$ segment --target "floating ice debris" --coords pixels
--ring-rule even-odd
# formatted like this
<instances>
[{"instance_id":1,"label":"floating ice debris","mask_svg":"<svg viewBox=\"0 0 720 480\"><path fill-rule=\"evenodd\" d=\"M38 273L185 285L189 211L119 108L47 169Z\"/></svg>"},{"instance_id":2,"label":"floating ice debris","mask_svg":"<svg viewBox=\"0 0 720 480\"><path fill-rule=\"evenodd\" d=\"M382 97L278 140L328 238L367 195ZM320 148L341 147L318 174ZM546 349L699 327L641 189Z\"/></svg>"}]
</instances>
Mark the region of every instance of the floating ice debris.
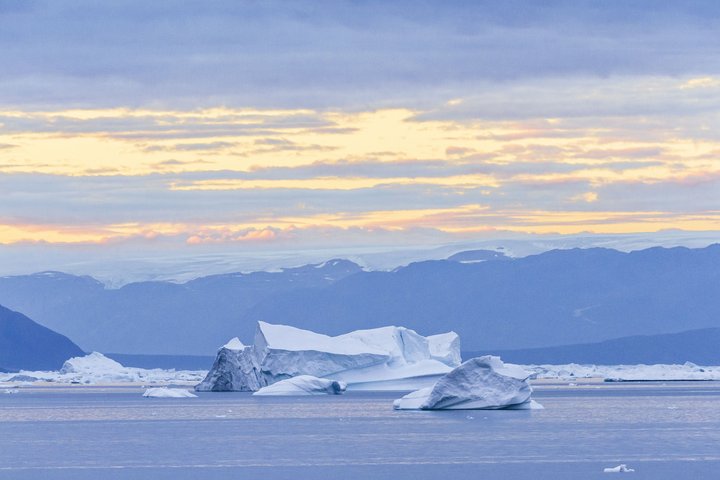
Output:
<instances>
[{"instance_id":1,"label":"floating ice debris","mask_svg":"<svg viewBox=\"0 0 720 480\"><path fill-rule=\"evenodd\" d=\"M581 364L551 365L529 365L524 367L536 373L536 378L561 379L575 383L577 379L588 378L600 378L606 381L645 381L720 380L720 366L699 366L689 361L683 364L629 365L603 365Z\"/></svg>"},{"instance_id":2,"label":"floating ice debris","mask_svg":"<svg viewBox=\"0 0 720 480\"><path fill-rule=\"evenodd\" d=\"M29 383L39 381L51 382L63 384L74 384L127 383L158 384L187 384L194 385L206 375L207 371L181 371L158 369L147 369L126 367L96 351L82 357L73 357L65 362L60 371L39 371L35 372L25 371L15 374L0 374L0 382Z\"/></svg>"},{"instance_id":3,"label":"floating ice debris","mask_svg":"<svg viewBox=\"0 0 720 480\"><path fill-rule=\"evenodd\" d=\"M631 468L628 468L626 464L620 464L619 466L613 467L604 468L604 473L625 473L634 472L635 470Z\"/></svg>"},{"instance_id":4,"label":"floating ice debris","mask_svg":"<svg viewBox=\"0 0 720 480\"><path fill-rule=\"evenodd\" d=\"M195 398L198 396L187 390L162 387L158 387L156 388L147 388L143 394L143 397L156 398Z\"/></svg>"}]
</instances>

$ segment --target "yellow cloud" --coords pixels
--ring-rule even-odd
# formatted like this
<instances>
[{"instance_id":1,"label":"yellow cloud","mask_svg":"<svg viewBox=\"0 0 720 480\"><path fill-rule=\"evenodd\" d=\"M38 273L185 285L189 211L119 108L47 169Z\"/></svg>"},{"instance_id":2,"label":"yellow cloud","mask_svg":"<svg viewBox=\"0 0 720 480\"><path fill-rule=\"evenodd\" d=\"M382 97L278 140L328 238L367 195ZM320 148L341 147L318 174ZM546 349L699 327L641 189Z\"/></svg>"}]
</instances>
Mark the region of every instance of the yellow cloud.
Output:
<instances>
[{"instance_id":1,"label":"yellow cloud","mask_svg":"<svg viewBox=\"0 0 720 480\"><path fill-rule=\"evenodd\" d=\"M588 120L552 119L525 121L476 121L453 120L413 121L420 112L401 108L372 110L351 113L334 111L213 108L187 111L142 109L72 110L37 112L4 111L0 142L14 147L0 150L0 171L82 176L89 175L145 175L154 173L233 172L252 175L253 179L212 178L212 173L197 181L178 180L166 186L169 190L192 192L220 190L350 190L412 185L445 186L447 195L471 198L477 187L501 196L503 187L530 188L576 183L586 192L569 200L602 206L601 187L624 183L692 182L720 176L720 140L696 135L696 129L684 136L682 129L647 120L626 124L615 118L615 128ZM229 222L213 224L140 223L75 226L0 224L0 244L25 240L55 242L105 242L124 238L181 235L191 243L214 241L275 241L277 228L354 227L401 230L421 226L461 235L495 228L534 233L578 233L584 231L612 233L680 228L692 230L718 229L718 214L693 216L656 212L584 212L514 211L474 204L447 208L413 210L397 208L307 216L259 215L240 224ZM310 178L278 179L262 173L285 167L290 177L294 167L340 166ZM713 76L686 80L684 88L708 88L720 85ZM353 168L353 161L382 168L365 176ZM446 176L420 168L418 161L448 169ZM558 206L567 201L569 194L559 192ZM341 177L342 165L354 173ZM412 176L416 162L421 175Z\"/></svg>"},{"instance_id":2,"label":"yellow cloud","mask_svg":"<svg viewBox=\"0 0 720 480\"><path fill-rule=\"evenodd\" d=\"M13 224L0 225L0 243L33 242L66 243L110 243L134 238L152 240L165 236L178 236L191 245L228 242L272 242L301 230L331 228L347 229L356 228L402 231L420 226L433 229L462 237L492 230L499 230L538 234L618 233L653 232L673 228L695 231L720 230L720 210L694 214L681 214L659 211L618 212L610 211L495 211L484 205L470 204L449 208L402 210L385 210L297 216L260 217L253 221L240 223L189 224L185 223L136 223L63 227L51 225Z\"/></svg>"},{"instance_id":3,"label":"yellow cloud","mask_svg":"<svg viewBox=\"0 0 720 480\"><path fill-rule=\"evenodd\" d=\"M704 77L693 78L686 81L680 85L680 89L712 88L720 87L720 79L708 76Z\"/></svg>"}]
</instances>

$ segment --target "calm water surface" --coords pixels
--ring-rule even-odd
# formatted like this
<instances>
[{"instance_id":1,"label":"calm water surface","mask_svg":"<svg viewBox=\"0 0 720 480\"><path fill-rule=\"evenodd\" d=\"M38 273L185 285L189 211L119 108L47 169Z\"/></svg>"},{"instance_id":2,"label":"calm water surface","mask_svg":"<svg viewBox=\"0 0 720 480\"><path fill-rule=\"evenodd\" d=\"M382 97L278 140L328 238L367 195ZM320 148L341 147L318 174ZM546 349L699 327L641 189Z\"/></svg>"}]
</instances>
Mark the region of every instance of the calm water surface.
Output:
<instances>
[{"instance_id":1,"label":"calm water surface","mask_svg":"<svg viewBox=\"0 0 720 480\"><path fill-rule=\"evenodd\" d=\"M25 388L16 394L0 394L0 479L209 479L234 478L295 479L579 479L608 478L603 468L625 463L636 470L630 478L664 479L668 478L720 479L720 382L536 386L534 397L547 408L540 411L463 411L425 412L393 411L391 404L398 394L352 392L338 397L253 397L247 394L206 393L195 399L142 399L140 388Z\"/></svg>"}]
</instances>

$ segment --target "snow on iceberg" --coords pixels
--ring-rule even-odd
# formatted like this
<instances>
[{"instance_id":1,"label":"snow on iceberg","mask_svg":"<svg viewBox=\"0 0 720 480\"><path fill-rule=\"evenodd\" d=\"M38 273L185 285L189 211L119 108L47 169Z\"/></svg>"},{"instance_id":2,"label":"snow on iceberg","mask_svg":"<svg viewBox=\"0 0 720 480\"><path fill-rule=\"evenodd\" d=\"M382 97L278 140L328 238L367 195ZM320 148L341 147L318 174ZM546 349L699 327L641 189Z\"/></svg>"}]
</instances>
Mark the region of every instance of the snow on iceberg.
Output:
<instances>
[{"instance_id":1,"label":"snow on iceberg","mask_svg":"<svg viewBox=\"0 0 720 480\"><path fill-rule=\"evenodd\" d=\"M542 408L536 403L531 403L532 389L527 379L533 374L516 365L504 364L498 356L484 356L468 360L438 380L434 386L415 391L394 402L394 409L419 409L423 410L464 409Z\"/></svg>"},{"instance_id":2,"label":"snow on iceberg","mask_svg":"<svg viewBox=\"0 0 720 480\"><path fill-rule=\"evenodd\" d=\"M150 388L146 389L142 396L148 398L196 398L198 396L187 390L183 389L161 387L154 388Z\"/></svg>"},{"instance_id":3,"label":"snow on iceberg","mask_svg":"<svg viewBox=\"0 0 720 480\"><path fill-rule=\"evenodd\" d=\"M195 389L199 391L257 391L276 382L301 375L309 375L320 378L330 377L357 389L413 389L431 384L460 363L460 345L458 336L454 332L425 338L409 328L391 326L365 330L360 330L333 337L293 327L258 322L253 345L245 346L238 340L234 339L219 350L214 365L204 380Z\"/></svg>"},{"instance_id":4,"label":"snow on iceberg","mask_svg":"<svg viewBox=\"0 0 720 480\"><path fill-rule=\"evenodd\" d=\"M253 393L253 395L278 396L313 395L323 395L327 394L334 395L338 395L344 393L347 388L346 383L333 380L320 378L309 375L301 375L287 379L271 384Z\"/></svg>"}]
</instances>

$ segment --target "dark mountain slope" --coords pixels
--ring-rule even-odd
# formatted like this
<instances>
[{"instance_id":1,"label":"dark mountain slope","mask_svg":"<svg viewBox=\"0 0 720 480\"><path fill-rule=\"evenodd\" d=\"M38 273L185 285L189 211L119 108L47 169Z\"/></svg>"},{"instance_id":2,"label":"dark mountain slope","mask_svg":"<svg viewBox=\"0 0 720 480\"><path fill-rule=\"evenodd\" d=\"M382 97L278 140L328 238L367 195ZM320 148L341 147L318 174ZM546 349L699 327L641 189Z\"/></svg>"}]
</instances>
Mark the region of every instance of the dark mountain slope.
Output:
<instances>
[{"instance_id":1,"label":"dark mountain slope","mask_svg":"<svg viewBox=\"0 0 720 480\"><path fill-rule=\"evenodd\" d=\"M85 355L83 351L66 337L55 332L34 322L24 315L0 306L0 367L6 371L33 370L58 370L66 360L72 357Z\"/></svg>"}]
</instances>

